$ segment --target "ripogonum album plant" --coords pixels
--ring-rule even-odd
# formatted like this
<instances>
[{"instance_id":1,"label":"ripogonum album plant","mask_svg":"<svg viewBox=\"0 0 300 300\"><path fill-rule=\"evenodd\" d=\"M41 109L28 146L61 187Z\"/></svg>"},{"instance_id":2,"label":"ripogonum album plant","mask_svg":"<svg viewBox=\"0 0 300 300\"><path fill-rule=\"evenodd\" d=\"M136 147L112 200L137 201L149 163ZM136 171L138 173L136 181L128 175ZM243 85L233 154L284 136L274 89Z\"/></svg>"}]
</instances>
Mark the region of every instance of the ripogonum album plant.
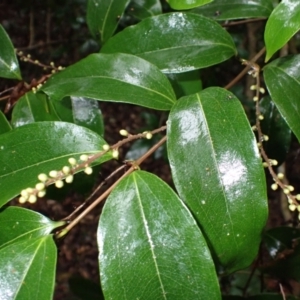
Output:
<instances>
[{"instance_id":1,"label":"ripogonum album plant","mask_svg":"<svg viewBox=\"0 0 300 300\"><path fill-rule=\"evenodd\" d=\"M91 33L101 46L100 51L64 68L51 65L52 72L34 83L25 85L28 91L17 99L9 119L0 112L0 203L3 208L0 213L0 299L52 299L54 289L57 247L55 241L63 237L98 204L106 199L99 221L97 233L101 287L105 299L181 299L213 299L230 298L230 293L221 287L222 278L250 266L255 259L263 240L273 259L271 266L260 265L261 272L279 277L277 288L281 296L269 294L267 299L284 299L286 292L279 276L284 273L285 278L300 279L297 268L290 277L285 265L292 267L299 261L299 245L286 243L285 236L299 237L299 232L292 228L278 228L263 232L268 217L266 180L264 166L273 179L272 190L281 188L291 211L300 211L300 197L277 169L280 159L270 156L272 142L277 141L278 148L288 147L291 132L300 139L300 56L296 54L281 56L276 53L290 41L300 28L300 2L296 0L273 1L269 0L242 1L236 0L168 0L173 12L163 13L160 0L88 0L86 20ZM54 184L58 189L72 182L77 173L92 174L94 166L119 158L119 149L125 144L140 139L153 139L160 136L144 154L133 160L126 160L122 166L111 175L120 177L97 197L89 197L87 202L63 220L53 221L38 213L19 207L5 205L17 197L20 203L42 201L47 197L47 186ZM121 139L111 146L104 140L101 114L97 101L121 102L168 112L166 123L159 127L135 135L120 127ZM215 86L201 88L202 69L217 65L237 55L237 49L229 29L231 25L256 22L264 23L264 46L252 57L241 57L242 72L224 88ZM5 29L0 26L0 77L23 81L15 50ZM143 161L164 145L165 146L175 188L171 188L159 177L143 170ZM234 93L229 91L243 75L252 77L252 82L247 93L252 93L255 122L250 124L243 105ZM118 24L123 14L133 16L136 23L121 30ZM20 59L44 66L39 62L17 50ZM282 261L282 250L291 250ZM248 282L240 295L247 295ZM84 119L76 117L79 112L86 115ZM10 90L0 93L9 98ZM265 61L265 66L258 62L263 56ZM180 85L181 91L174 89Z\"/></svg>"}]
</instances>

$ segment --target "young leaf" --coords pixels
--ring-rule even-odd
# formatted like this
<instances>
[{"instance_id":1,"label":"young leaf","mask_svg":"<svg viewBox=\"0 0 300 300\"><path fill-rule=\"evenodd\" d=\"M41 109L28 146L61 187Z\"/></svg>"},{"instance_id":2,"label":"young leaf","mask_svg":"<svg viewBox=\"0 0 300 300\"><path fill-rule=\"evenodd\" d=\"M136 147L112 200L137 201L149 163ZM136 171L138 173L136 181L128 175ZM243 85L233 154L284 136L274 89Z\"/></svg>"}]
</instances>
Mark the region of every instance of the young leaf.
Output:
<instances>
[{"instance_id":1,"label":"young leaf","mask_svg":"<svg viewBox=\"0 0 300 300\"><path fill-rule=\"evenodd\" d=\"M20 299L25 300L38 299L49 300L53 299L53 295L55 279L55 272L57 253L56 247L52 237L50 235L40 238L27 239L24 241L14 243L0 250L0 291L1 299L5 300L12 299Z\"/></svg>"},{"instance_id":2,"label":"young leaf","mask_svg":"<svg viewBox=\"0 0 300 300\"><path fill-rule=\"evenodd\" d=\"M273 9L272 1L268 0L254 0L250 1L232 0L214 0L213 2L203 6L196 8L192 10L193 13L197 13L216 20L225 20L240 19L253 18L268 17L271 13Z\"/></svg>"},{"instance_id":3,"label":"young leaf","mask_svg":"<svg viewBox=\"0 0 300 300\"><path fill-rule=\"evenodd\" d=\"M264 78L268 89L272 99L276 105L279 111L300 142L300 125L299 121L300 117L300 102L299 98L300 90L300 55L289 56L280 58L266 65L263 70L264 74Z\"/></svg>"},{"instance_id":4,"label":"young leaf","mask_svg":"<svg viewBox=\"0 0 300 300\"><path fill-rule=\"evenodd\" d=\"M0 77L2 77L12 79L16 79L20 80L22 79L19 67L18 61L16 57L14 48L12 43L9 37L1 24L0 25L0 46L1 44L0 51Z\"/></svg>"},{"instance_id":5,"label":"young leaf","mask_svg":"<svg viewBox=\"0 0 300 300\"><path fill-rule=\"evenodd\" d=\"M162 14L162 9L161 2L158 0L132 0L129 5L128 8L128 13L136 18L140 20L156 15Z\"/></svg>"},{"instance_id":6,"label":"young leaf","mask_svg":"<svg viewBox=\"0 0 300 300\"><path fill-rule=\"evenodd\" d=\"M97 236L99 248L99 257L101 285L106 299L173 299L220 299L220 292L214 266L204 238L191 214L171 188L155 175L141 171L137 171L121 181L108 198L106 202L100 219Z\"/></svg>"},{"instance_id":7,"label":"young leaf","mask_svg":"<svg viewBox=\"0 0 300 300\"><path fill-rule=\"evenodd\" d=\"M255 138L240 102L232 93L220 88L208 88L199 93L181 98L175 105L171 111L168 122L168 155L175 186L180 196L187 204L203 230L215 255L224 268L224 272L230 272L247 267L256 256L260 242L260 236L267 217L267 201L265 181L265 177Z\"/></svg>"},{"instance_id":8,"label":"young leaf","mask_svg":"<svg viewBox=\"0 0 300 300\"><path fill-rule=\"evenodd\" d=\"M167 0L169 3L170 7L176 10L181 10L190 9L198 6L202 6L203 5L213 1L214 0L191 0L193 1L187 0Z\"/></svg>"},{"instance_id":9,"label":"young leaf","mask_svg":"<svg viewBox=\"0 0 300 300\"><path fill-rule=\"evenodd\" d=\"M0 111L0 134L2 134L11 130L12 129L10 124L6 118L6 117L2 111Z\"/></svg>"},{"instance_id":10,"label":"young leaf","mask_svg":"<svg viewBox=\"0 0 300 300\"><path fill-rule=\"evenodd\" d=\"M116 54L93 54L53 76L43 85L42 90L49 95L50 99L59 100L66 96L88 97L103 101L129 103L160 110L168 110L172 107L176 100L174 92L168 80L165 75L161 73L159 69L150 63L138 57L131 55L118 53Z\"/></svg>"},{"instance_id":11,"label":"young leaf","mask_svg":"<svg viewBox=\"0 0 300 300\"><path fill-rule=\"evenodd\" d=\"M284 0L278 4L270 16L267 22L265 30L264 36L266 47L266 56L265 61L269 60L275 52L285 45L291 38L295 34L299 31L300 27L300 4L299 0Z\"/></svg>"},{"instance_id":12,"label":"young leaf","mask_svg":"<svg viewBox=\"0 0 300 300\"><path fill-rule=\"evenodd\" d=\"M145 19L136 25L128 27L113 37L105 44L101 50L102 53L111 53L120 52L134 54L143 58L156 65L165 73L181 73L196 69L203 68L216 64L228 59L236 53L235 45L230 35L216 22L205 17L199 15L188 13L176 13L165 14ZM143 36L143 42L140 41Z\"/></svg>"},{"instance_id":13,"label":"young leaf","mask_svg":"<svg viewBox=\"0 0 300 300\"><path fill-rule=\"evenodd\" d=\"M42 237L50 234L52 230L60 226L64 225L64 221L55 222L40 214L36 212L22 208L18 207L8 207L0 211L0 248L6 247L7 245L25 240Z\"/></svg>"},{"instance_id":14,"label":"young leaf","mask_svg":"<svg viewBox=\"0 0 300 300\"><path fill-rule=\"evenodd\" d=\"M97 153L103 150L102 146L107 143L98 135L94 132L83 127L69 123L61 122L41 122L22 126L0 136L0 207L17 195L24 189L30 187L34 187L38 181L37 176L41 173L47 173L52 170L61 170L62 167L68 165L68 158L73 157L77 160L81 154ZM95 162L98 164L102 163L112 158L111 153L107 153Z\"/></svg>"},{"instance_id":15,"label":"young leaf","mask_svg":"<svg viewBox=\"0 0 300 300\"><path fill-rule=\"evenodd\" d=\"M89 0L87 10L87 22L89 29L91 33L95 38L100 39L102 43L106 42L113 34L116 29L120 19L129 1L130 0L109 0L111 1L103 0Z\"/></svg>"}]
</instances>

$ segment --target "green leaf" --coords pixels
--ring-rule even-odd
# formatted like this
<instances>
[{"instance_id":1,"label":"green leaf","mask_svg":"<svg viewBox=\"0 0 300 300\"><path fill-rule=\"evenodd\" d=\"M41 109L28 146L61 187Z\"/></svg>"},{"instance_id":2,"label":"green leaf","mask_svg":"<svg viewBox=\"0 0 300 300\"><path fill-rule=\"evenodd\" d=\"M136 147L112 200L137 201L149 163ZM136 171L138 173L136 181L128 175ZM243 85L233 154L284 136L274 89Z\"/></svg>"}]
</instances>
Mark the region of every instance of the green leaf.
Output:
<instances>
[{"instance_id":1,"label":"green leaf","mask_svg":"<svg viewBox=\"0 0 300 300\"><path fill-rule=\"evenodd\" d=\"M187 0L167 0L169 4L171 7L172 8L176 10L181 10L190 9L199 6L201 6L208 3L214 1L212 0L191 0L193 1Z\"/></svg>"},{"instance_id":2,"label":"green leaf","mask_svg":"<svg viewBox=\"0 0 300 300\"><path fill-rule=\"evenodd\" d=\"M1 232L0 237L0 248L6 247L7 245L25 240L30 239L41 237L50 234L52 230L60 226L64 225L64 221L55 222L40 214L36 212L22 208L18 207L8 207L0 212L0 228Z\"/></svg>"},{"instance_id":3,"label":"green leaf","mask_svg":"<svg viewBox=\"0 0 300 300\"><path fill-rule=\"evenodd\" d=\"M102 43L106 42L113 34L116 29L120 19L126 7L130 0L89 0L87 8L87 22L89 29L91 33L95 38L100 39Z\"/></svg>"},{"instance_id":4,"label":"green leaf","mask_svg":"<svg viewBox=\"0 0 300 300\"><path fill-rule=\"evenodd\" d=\"M0 291L1 299L6 300L15 299L30 300L35 299L52 300L55 280L55 272L57 253L56 247L52 237L49 235L45 237L29 239L16 243L10 245L0 250Z\"/></svg>"},{"instance_id":5,"label":"green leaf","mask_svg":"<svg viewBox=\"0 0 300 300\"><path fill-rule=\"evenodd\" d=\"M197 13L216 20L227 20L240 19L255 18L268 17L271 13L273 9L272 1L268 0L254 0L250 1L232 0L214 0L213 2L204 6L199 7L192 10L193 13Z\"/></svg>"},{"instance_id":6,"label":"green leaf","mask_svg":"<svg viewBox=\"0 0 300 300\"><path fill-rule=\"evenodd\" d=\"M2 134L11 130L12 129L10 124L6 118L6 117L2 111L0 111L0 134Z\"/></svg>"},{"instance_id":7,"label":"green leaf","mask_svg":"<svg viewBox=\"0 0 300 300\"><path fill-rule=\"evenodd\" d=\"M129 14L140 20L156 15L162 14L162 9L161 2L158 0L131 0L130 5L129 3L128 10Z\"/></svg>"},{"instance_id":8,"label":"green leaf","mask_svg":"<svg viewBox=\"0 0 300 300\"><path fill-rule=\"evenodd\" d=\"M38 93L36 94L32 92L28 92L23 96L19 99L14 107L12 114L12 118L11 122L13 127L19 127L28 124L41 121L59 121L59 118L55 112L51 103L47 98L45 94Z\"/></svg>"},{"instance_id":9,"label":"green leaf","mask_svg":"<svg viewBox=\"0 0 300 300\"><path fill-rule=\"evenodd\" d=\"M93 54L73 65L67 68L63 71L51 77L42 88L45 93L49 95L50 99L59 100L66 96L87 97L103 101L129 103L160 110L169 110L176 101L174 92L166 76L159 71L155 66L140 58L132 55L117 53L119 54Z\"/></svg>"},{"instance_id":10,"label":"green leaf","mask_svg":"<svg viewBox=\"0 0 300 300\"><path fill-rule=\"evenodd\" d=\"M35 186L38 181L37 176L41 173L47 173L52 170L60 170L63 166L68 165L68 158L73 157L77 159L82 153L93 154L102 151L102 146L107 143L98 135L92 131L83 127L69 123L61 122L40 122L22 126L0 136L0 206L1 206L20 193L22 189ZM111 153L108 153L96 161L96 165L102 163L112 158Z\"/></svg>"},{"instance_id":11,"label":"green leaf","mask_svg":"<svg viewBox=\"0 0 300 300\"><path fill-rule=\"evenodd\" d=\"M300 27L300 2L297 0L285 0L280 2L277 6L273 11L268 20L266 26L264 36L266 47L266 56L265 61L267 61L272 57L274 53L286 44L291 38L294 35L299 31Z\"/></svg>"},{"instance_id":12,"label":"green leaf","mask_svg":"<svg viewBox=\"0 0 300 300\"><path fill-rule=\"evenodd\" d=\"M181 73L196 69L203 68L216 64L228 59L236 53L235 45L230 35L218 24L214 21L199 15L188 13L178 13L165 14L145 19L136 25L128 27L110 39L101 50L104 53L111 53L120 52L134 54L143 58L156 65L165 73ZM140 41L143 36L143 42Z\"/></svg>"},{"instance_id":13,"label":"green leaf","mask_svg":"<svg viewBox=\"0 0 300 300\"><path fill-rule=\"evenodd\" d=\"M255 138L240 102L232 93L220 88L208 88L197 94L184 97L177 102L171 111L168 122L168 155L174 182L180 196L187 204L203 230L215 255L226 271L230 272L247 267L257 254L261 233L267 218L267 201L265 177Z\"/></svg>"},{"instance_id":14,"label":"green leaf","mask_svg":"<svg viewBox=\"0 0 300 300\"><path fill-rule=\"evenodd\" d=\"M214 266L204 238L191 214L170 187L155 175L141 171L136 171L121 181L108 198L106 202L100 219L97 237L98 241L101 285L106 299L173 299L220 299L220 292Z\"/></svg>"},{"instance_id":15,"label":"green leaf","mask_svg":"<svg viewBox=\"0 0 300 300\"><path fill-rule=\"evenodd\" d=\"M297 137L300 142L300 100L298 95L300 94L300 55L292 55L286 57L280 58L266 65L263 70L264 74L264 79L272 99L286 122Z\"/></svg>"},{"instance_id":16,"label":"green leaf","mask_svg":"<svg viewBox=\"0 0 300 300\"><path fill-rule=\"evenodd\" d=\"M12 79L16 79L20 80L22 79L20 71L18 62L13 45L9 37L1 24L0 25L0 46L1 44L0 51L0 77L2 77Z\"/></svg>"},{"instance_id":17,"label":"green leaf","mask_svg":"<svg viewBox=\"0 0 300 300\"><path fill-rule=\"evenodd\" d=\"M278 161L278 165L281 165L285 160L287 154L290 148L291 140L291 131L289 127L284 120L276 107L274 103L269 96L262 98L259 104L261 113L263 114L264 118L261 122L261 128L263 133L269 137L269 141L264 141L264 148L268 156L269 157Z\"/></svg>"}]
</instances>

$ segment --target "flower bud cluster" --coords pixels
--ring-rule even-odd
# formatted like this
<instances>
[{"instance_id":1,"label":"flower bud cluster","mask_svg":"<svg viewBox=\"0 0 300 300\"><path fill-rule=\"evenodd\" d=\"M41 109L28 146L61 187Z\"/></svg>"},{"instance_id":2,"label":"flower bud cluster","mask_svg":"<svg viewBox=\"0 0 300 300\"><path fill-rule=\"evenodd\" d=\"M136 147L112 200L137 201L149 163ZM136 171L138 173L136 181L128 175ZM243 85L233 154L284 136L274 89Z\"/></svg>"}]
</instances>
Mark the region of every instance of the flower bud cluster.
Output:
<instances>
[{"instance_id":1,"label":"flower bud cluster","mask_svg":"<svg viewBox=\"0 0 300 300\"><path fill-rule=\"evenodd\" d=\"M34 188L27 188L21 191L19 199L19 203L26 203L24 202L35 203L38 198L44 197L46 194L46 187L53 183L58 188L62 188L64 185L64 183L72 183L74 178L74 173L80 169L84 168L83 172L88 175L92 174L93 170L89 165L89 161L90 157L86 154L82 154L78 163L76 159L72 157L68 159L69 165L63 166L62 170L51 170L48 174L42 173L37 176L39 181Z\"/></svg>"}]
</instances>

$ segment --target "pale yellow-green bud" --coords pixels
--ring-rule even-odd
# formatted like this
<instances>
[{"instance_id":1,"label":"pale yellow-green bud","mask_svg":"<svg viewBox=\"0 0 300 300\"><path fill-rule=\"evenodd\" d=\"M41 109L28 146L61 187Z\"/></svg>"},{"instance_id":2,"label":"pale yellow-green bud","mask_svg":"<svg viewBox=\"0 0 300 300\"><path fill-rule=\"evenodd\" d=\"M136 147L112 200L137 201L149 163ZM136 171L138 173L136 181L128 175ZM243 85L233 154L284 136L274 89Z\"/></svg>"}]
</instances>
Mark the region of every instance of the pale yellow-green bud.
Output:
<instances>
[{"instance_id":1,"label":"pale yellow-green bud","mask_svg":"<svg viewBox=\"0 0 300 300\"><path fill-rule=\"evenodd\" d=\"M22 197L27 198L29 194L27 190L22 190L21 193L20 193Z\"/></svg>"},{"instance_id":2,"label":"pale yellow-green bud","mask_svg":"<svg viewBox=\"0 0 300 300\"><path fill-rule=\"evenodd\" d=\"M73 181L73 177L74 179L73 175L68 175L65 179L66 183L72 183Z\"/></svg>"},{"instance_id":3,"label":"pale yellow-green bud","mask_svg":"<svg viewBox=\"0 0 300 300\"><path fill-rule=\"evenodd\" d=\"M264 116L263 115L259 115L258 118L259 120L263 120L264 118Z\"/></svg>"},{"instance_id":4,"label":"pale yellow-green bud","mask_svg":"<svg viewBox=\"0 0 300 300\"><path fill-rule=\"evenodd\" d=\"M127 130L123 129L122 128L119 132L120 135L126 137L128 136L128 134Z\"/></svg>"},{"instance_id":5,"label":"pale yellow-green bud","mask_svg":"<svg viewBox=\"0 0 300 300\"><path fill-rule=\"evenodd\" d=\"M84 154L83 153L80 157L80 160L84 162L85 162L89 159L88 155Z\"/></svg>"},{"instance_id":6,"label":"pale yellow-green bud","mask_svg":"<svg viewBox=\"0 0 300 300\"><path fill-rule=\"evenodd\" d=\"M75 166L77 163L76 159L72 157L68 159L68 163L69 162L71 166Z\"/></svg>"},{"instance_id":7,"label":"pale yellow-green bud","mask_svg":"<svg viewBox=\"0 0 300 300\"><path fill-rule=\"evenodd\" d=\"M26 190L28 194L31 194L33 191L33 189L31 188L27 188Z\"/></svg>"},{"instance_id":8,"label":"pale yellow-green bud","mask_svg":"<svg viewBox=\"0 0 300 300\"><path fill-rule=\"evenodd\" d=\"M31 203L35 203L37 201L37 197L34 195L30 195L28 199L28 202Z\"/></svg>"},{"instance_id":9,"label":"pale yellow-green bud","mask_svg":"<svg viewBox=\"0 0 300 300\"><path fill-rule=\"evenodd\" d=\"M275 191L276 190L278 189L278 185L275 183L274 182L271 186L271 189Z\"/></svg>"},{"instance_id":10,"label":"pale yellow-green bud","mask_svg":"<svg viewBox=\"0 0 300 300\"><path fill-rule=\"evenodd\" d=\"M277 176L279 179L283 179L284 178L284 174L282 173L278 173Z\"/></svg>"},{"instance_id":11,"label":"pale yellow-green bud","mask_svg":"<svg viewBox=\"0 0 300 300\"><path fill-rule=\"evenodd\" d=\"M41 191L45 189L45 184L41 182L39 184L38 182L35 186L35 187L37 191Z\"/></svg>"},{"instance_id":12,"label":"pale yellow-green bud","mask_svg":"<svg viewBox=\"0 0 300 300\"><path fill-rule=\"evenodd\" d=\"M292 192L294 191L294 187L290 185L288 185L287 187L291 193Z\"/></svg>"},{"instance_id":13,"label":"pale yellow-green bud","mask_svg":"<svg viewBox=\"0 0 300 300\"><path fill-rule=\"evenodd\" d=\"M150 140L152 137L153 136L151 132L147 132L145 136L146 139Z\"/></svg>"},{"instance_id":14,"label":"pale yellow-green bud","mask_svg":"<svg viewBox=\"0 0 300 300\"><path fill-rule=\"evenodd\" d=\"M271 160L272 165L276 166L277 164L278 166L278 161L276 160Z\"/></svg>"},{"instance_id":15,"label":"pale yellow-green bud","mask_svg":"<svg viewBox=\"0 0 300 300\"><path fill-rule=\"evenodd\" d=\"M42 173L38 175L38 179L42 182L46 182L48 178L48 176L46 174Z\"/></svg>"},{"instance_id":16,"label":"pale yellow-green bud","mask_svg":"<svg viewBox=\"0 0 300 300\"><path fill-rule=\"evenodd\" d=\"M287 188L284 188L283 191L284 194L289 194L290 192L291 191Z\"/></svg>"},{"instance_id":17,"label":"pale yellow-green bud","mask_svg":"<svg viewBox=\"0 0 300 300\"><path fill-rule=\"evenodd\" d=\"M45 196L46 195L46 191L44 190L40 191L39 191L37 195L37 196L41 198Z\"/></svg>"},{"instance_id":18,"label":"pale yellow-green bud","mask_svg":"<svg viewBox=\"0 0 300 300\"><path fill-rule=\"evenodd\" d=\"M254 102L258 101L260 99L256 96L254 96L253 99Z\"/></svg>"},{"instance_id":19,"label":"pale yellow-green bud","mask_svg":"<svg viewBox=\"0 0 300 300\"><path fill-rule=\"evenodd\" d=\"M263 162L263 166L266 167L268 167L269 166L267 162Z\"/></svg>"},{"instance_id":20,"label":"pale yellow-green bud","mask_svg":"<svg viewBox=\"0 0 300 300\"><path fill-rule=\"evenodd\" d=\"M268 141L269 140L269 136L265 135L263 135L263 139L264 141Z\"/></svg>"},{"instance_id":21,"label":"pale yellow-green bud","mask_svg":"<svg viewBox=\"0 0 300 300\"><path fill-rule=\"evenodd\" d=\"M259 89L260 93L264 94L265 93L265 89L262 87Z\"/></svg>"},{"instance_id":22,"label":"pale yellow-green bud","mask_svg":"<svg viewBox=\"0 0 300 300\"><path fill-rule=\"evenodd\" d=\"M116 159L118 159L119 155L119 151L117 149L113 149L112 153L112 157Z\"/></svg>"},{"instance_id":23,"label":"pale yellow-green bud","mask_svg":"<svg viewBox=\"0 0 300 300\"><path fill-rule=\"evenodd\" d=\"M62 168L62 172L66 175L68 175L70 173L71 169L69 166L65 166Z\"/></svg>"},{"instance_id":24,"label":"pale yellow-green bud","mask_svg":"<svg viewBox=\"0 0 300 300\"><path fill-rule=\"evenodd\" d=\"M84 173L88 174L86 175L91 175L93 173L93 169L91 167L87 166L84 170Z\"/></svg>"},{"instance_id":25,"label":"pale yellow-green bud","mask_svg":"<svg viewBox=\"0 0 300 300\"><path fill-rule=\"evenodd\" d=\"M256 90L257 88L257 86L255 85L251 85L250 88L250 90Z\"/></svg>"},{"instance_id":26,"label":"pale yellow-green bud","mask_svg":"<svg viewBox=\"0 0 300 300\"><path fill-rule=\"evenodd\" d=\"M24 203L27 201L27 198L21 196L20 198L19 196L19 203L23 204Z\"/></svg>"},{"instance_id":27,"label":"pale yellow-green bud","mask_svg":"<svg viewBox=\"0 0 300 300\"><path fill-rule=\"evenodd\" d=\"M110 148L111 147L107 144L104 144L106 145L102 145L104 146L102 147L104 151L108 151Z\"/></svg>"},{"instance_id":28,"label":"pale yellow-green bud","mask_svg":"<svg viewBox=\"0 0 300 300\"><path fill-rule=\"evenodd\" d=\"M289 205L289 210L291 211L295 211L296 209L296 205L292 204Z\"/></svg>"},{"instance_id":29,"label":"pale yellow-green bud","mask_svg":"<svg viewBox=\"0 0 300 300\"><path fill-rule=\"evenodd\" d=\"M55 186L58 188L62 188L64 185L64 184L62 180L58 180L55 182Z\"/></svg>"},{"instance_id":30,"label":"pale yellow-green bud","mask_svg":"<svg viewBox=\"0 0 300 300\"><path fill-rule=\"evenodd\" d=\"M58 171L54 170L53 170L49 172L49 176L53 178L56 178L58 175Z\"/></svg>"},{"instance_id":31,"label":"pale yellow-green bud","mask_svg":"<svg viewBox=\"0 0 300 300\"><path fill-rule=\"evenodd\" d=\"M297 200L300 201L300 194L297 194L296 197Z\"/></svg>"}]
</instances>

